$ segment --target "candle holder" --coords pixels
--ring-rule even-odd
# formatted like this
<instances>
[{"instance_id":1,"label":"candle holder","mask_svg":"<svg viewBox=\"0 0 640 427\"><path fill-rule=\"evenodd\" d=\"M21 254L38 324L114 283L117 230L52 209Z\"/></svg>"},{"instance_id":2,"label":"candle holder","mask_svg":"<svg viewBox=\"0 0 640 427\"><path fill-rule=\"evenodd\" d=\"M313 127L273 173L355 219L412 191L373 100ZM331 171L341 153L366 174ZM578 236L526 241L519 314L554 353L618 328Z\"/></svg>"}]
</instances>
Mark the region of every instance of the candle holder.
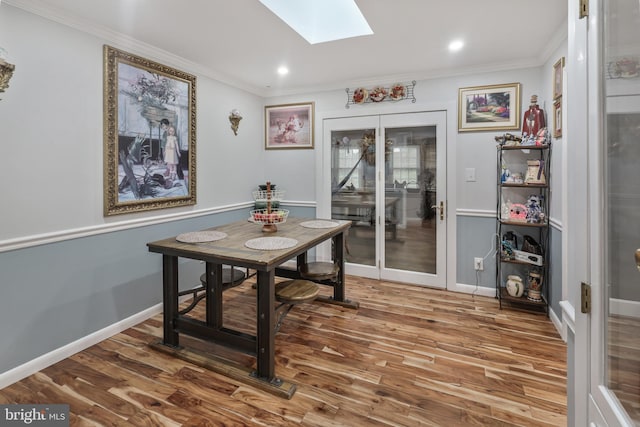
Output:
<instances>
[{"instance_id":1,"label":"candle holder","mask_svg":"<svg viewBox=\"0 0 640 427\"><path fill-rule=\"evenodd\" d=\"M233 109L235 110L232 110L229 116L229 120L231 124L231 127L235 135L237 136L237 133L240 121L242 120L242 117L240 113L237 109Z\"/></svg>"},{"instance_id":2,"label":"candle holder","mask_svg":"<svg viewBox=\"0 0 640 427\"><path fill-rule=\"evenodd\" d=\"M9 87L9 82L12 76L15 69L15 65L8 63L4 59L0 57L0 93L5 92L5 89Z\"/></svg>"}]
</instances>

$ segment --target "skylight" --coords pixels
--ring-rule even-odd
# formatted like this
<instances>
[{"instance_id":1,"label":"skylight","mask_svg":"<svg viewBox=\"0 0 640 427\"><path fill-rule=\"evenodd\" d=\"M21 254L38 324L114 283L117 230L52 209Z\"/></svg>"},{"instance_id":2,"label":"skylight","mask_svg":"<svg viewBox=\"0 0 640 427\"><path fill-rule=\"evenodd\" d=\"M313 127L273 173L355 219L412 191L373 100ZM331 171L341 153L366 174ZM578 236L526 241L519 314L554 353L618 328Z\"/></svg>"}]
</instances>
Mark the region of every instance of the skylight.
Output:
<instances>
[{"instance_id":1,"label":"skylight","mask_svg":"<svg viewBox=\"0 0 640 427\"><path fill-rule=\"evenodd\" d=\"M356 4L354 0L258 0L311 44L315 44L354 37L373 34L372 30Z\"/></svg>"}]
</instances>

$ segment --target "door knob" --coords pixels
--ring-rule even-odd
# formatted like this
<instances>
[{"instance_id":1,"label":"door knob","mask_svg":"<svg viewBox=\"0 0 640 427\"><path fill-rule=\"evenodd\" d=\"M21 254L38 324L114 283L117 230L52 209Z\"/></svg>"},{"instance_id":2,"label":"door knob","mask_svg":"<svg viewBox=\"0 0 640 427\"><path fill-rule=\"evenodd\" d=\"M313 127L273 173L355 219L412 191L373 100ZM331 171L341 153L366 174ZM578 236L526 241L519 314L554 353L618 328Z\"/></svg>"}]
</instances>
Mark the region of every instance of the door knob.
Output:
<instances>
[{"instance_id":1,"label":"door knob","mask_svg":"<svg viewBox=\"0 0 640 427\"><path fill-rule=\"evenodd\" d=\"M635 250L635 255L636 266L640 272L640 248Z\"/></svg>"},{"instance_id":2,"label":"door knob","mask_svg":"<svg viewBox=\"0 0 640 427\"><path fill-rule=\"evenodd\" d=\"M444 220L444 202L442 201L440 201L439 206L437 205L433 205L432 204L431 209L439 209L440 213L440 220ZM640 255L637 254L636 256L640 256ZM640 267L639 268L640 270Z\"/></svg>"}]
</instances>

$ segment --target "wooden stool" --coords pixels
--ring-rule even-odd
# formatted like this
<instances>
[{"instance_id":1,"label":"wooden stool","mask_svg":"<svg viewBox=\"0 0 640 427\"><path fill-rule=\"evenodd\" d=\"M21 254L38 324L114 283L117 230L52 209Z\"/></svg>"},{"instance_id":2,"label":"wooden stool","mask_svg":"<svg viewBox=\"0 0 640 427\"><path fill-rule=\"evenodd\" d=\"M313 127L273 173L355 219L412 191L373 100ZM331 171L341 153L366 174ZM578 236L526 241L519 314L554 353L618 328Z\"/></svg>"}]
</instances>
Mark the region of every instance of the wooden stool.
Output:
<instances>
[{"instance_id":1,"label":"wooden stool","mask_svg":"<svg viewBox=\"0 0 640 427\"><path fill-rule=\"evenodd\" d=\"M283 319L294 306L299 304L313 301L319 295L319 287L313 282L306 280L295 279L277 283L275 287L275 299L281 303L275 310L280 312L275 328L276 332L279 330Z\"/></svg>"},{"instance_id":2,"label":"wooden stool","mask_svg":"<svg viewBox=\"0 0 640 427\"><path fill-rule=\"evenodd\" d=\"M222 279L223 291L239 285L244 282L247 277L246 273L242 270L230 267L223 266L222 273ZM193 294L193 300L187 307L179 311L181 315L185 314L192 310L198 303L200 301L206 297L206 292L202 292L206 287L206 273L203 273L200 277L201 285L192 289L185 290L178 293L179 297L190 294Z\"/></svg>"},{"instance_id":3,"label":"wooden stool","mask_svg":"<svg viewBox=\"0 0 640 427\"><path fill-rule=\"evenodd\" d=\"M308 280L318 281L325 280L336 281L339 273L339 265L329 262L311 262L305 264L300 267L299 272L301 277Z\"/></svg>"},{"instance_id":4,"label":"wooden stool","mask_svg":"<svg viewBox=\"0 0 640 427\"><path fill-rule=\"evenodd\" d=\"M239 285L246 279L246 273L242 270L235 268L223 266L222 273L222 278L223 290L229 289ZM203 273L200 277L201 284L204 286L206 285L206 273Z\"/></svg>"}]
</instances>

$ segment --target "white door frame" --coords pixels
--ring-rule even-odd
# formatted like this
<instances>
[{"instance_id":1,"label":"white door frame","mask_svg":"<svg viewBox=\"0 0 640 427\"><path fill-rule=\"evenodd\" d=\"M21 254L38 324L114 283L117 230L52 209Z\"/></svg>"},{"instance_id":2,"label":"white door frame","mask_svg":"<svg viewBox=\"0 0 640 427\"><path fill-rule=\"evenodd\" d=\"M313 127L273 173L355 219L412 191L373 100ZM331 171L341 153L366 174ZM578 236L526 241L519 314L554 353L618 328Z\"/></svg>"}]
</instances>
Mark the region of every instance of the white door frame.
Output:
<instances>
[{"instance_id":1,"label":"white door frame","mask_svg":"<svg viewBox=\"0 0 640 427\"><path fill-rule=\"evenodd\" d=\"M436 154L438 162L436 182L438 199L434 202L438 205L441 201L446 210L447 181L446 134L446 111L422 111L413 113L403 113L391 115L381 115L380 120L380 139L384 141L386 137L385 128L398 127L436 126ZM436 275L395 270L387 268L385 264L385 257L386 249L383 231L378 237L377 245L381 260L380 278L384 280L393 280L434 287L446 288L447 272L447 220L446 216L441 221L439 211L437 208L435 219L437 226L437 234L436 239L438 246L436 257ZM384 188L379 185L377 198L379 205L376 212L384 212ZM378 158L383 158L385 150L385 143L378 145ZM376 172L380 178L383 174L383 162L377 162ZM383 219L378 218L380 223L384 223ZM440 250L440 246L444 246L444 250ZM435 282L428 278L436 278ZM436 280L439 276L442 280ZM425 120L434 120L430 122Z\"/></svg>"},{"instance_id":2,"label":"white door frame","mask_svg":"<svg viewBox=\"0 0 640 427\"><path fill-rule=\"evenodd\" d=\"M606 239L605 233L604 166L606 159L604 128L604 98L602 90L603 76L602 67L603 61L602 16L604 0L590 0L589 5L589 18L579 19L577 3L569 0L569 66L571 71L568 92L570 118L566 142L572 144L571 159L567 158L568 173L575 181L568 181L566 196L571 193L572 201L567 213L570 220L568 230L568 252L573 257L564 262L568 267L568 287L572 292L573 304L576 308L575 325L574 360L568 360L569 364L574 363L573 384L568 384L569 402L575 401L571 422L576 426L635 426L613 394L604 384L606 362L603 349L606 344L605 324L607 315L606 268L606 255L603 250ZM581 281L591 285L591 314L583 314L580 310L581 305L580 286Z\"/></svg>"},{"instance_id":3,"label":"white door frame","mask_svg":"<svg viewBox=\"0 0 640 427\"><path fill-rule=\"evenodd\" d=\"M448 119L457 115L457 104L453 101L444 108L430 105L417 107L381 104L357 111L350 111L344 110L323 112L317 114L315 124L316 135L323 135L319 140L324 141L324 119L353 118L376 115L445 111L445 118L446 162L446 178L449 188L455 187L455 153L456 147L455 140L450 136L455 135L456 121ZM318 218L331 218L331 183L327 176L327 170L330 174L331 158L331 145L322 143L320 155L316 157L316 165L318 173L316 175L317 203L316 210ZM456 207L455 198L449 198L447 194L445 201L445 220L446 226L445 231L447 238L446 257L445 281L447 289L456 289L456 283ZM324 244L317 247L316 258L320 260L331 260L331 251L329 245Z\"/></svg>"}]
</instances>

